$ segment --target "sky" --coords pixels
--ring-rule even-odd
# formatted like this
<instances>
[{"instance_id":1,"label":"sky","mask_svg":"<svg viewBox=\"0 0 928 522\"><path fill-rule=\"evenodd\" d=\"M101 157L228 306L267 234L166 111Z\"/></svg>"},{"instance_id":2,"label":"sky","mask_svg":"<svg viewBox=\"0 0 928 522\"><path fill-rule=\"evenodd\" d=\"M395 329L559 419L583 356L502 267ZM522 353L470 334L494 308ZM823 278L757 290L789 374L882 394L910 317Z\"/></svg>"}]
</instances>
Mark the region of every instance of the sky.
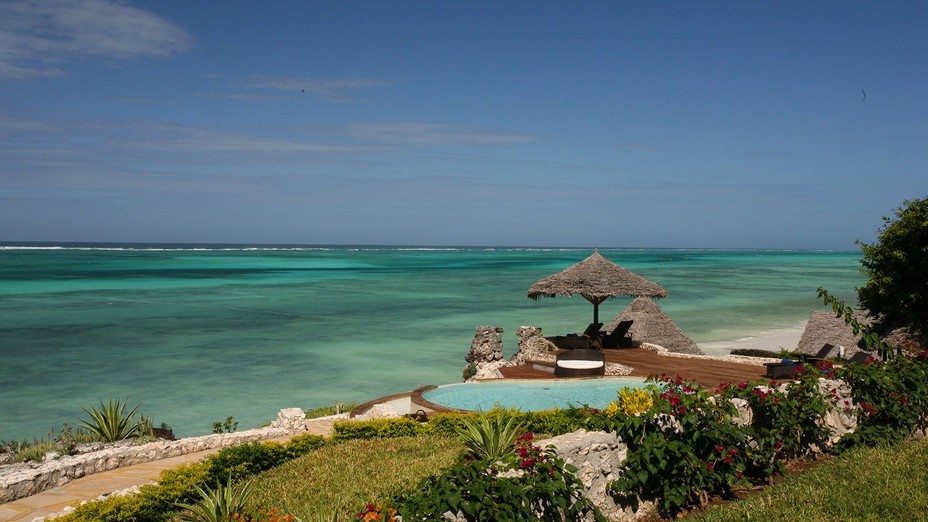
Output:
<instances>
[{"instance_id":1,"label":"sky","mask_svg":"<svg viewBox=\"0 0 928 522\"><path fill-rule=\"evenodd\" d=\"M857 250L856 241L872 242L886 217L907 200L928 196L928 2L466 1L222 1L0 0L0 241L629 247L634 248L777 248Z\"/></svg>"}]
</instances>

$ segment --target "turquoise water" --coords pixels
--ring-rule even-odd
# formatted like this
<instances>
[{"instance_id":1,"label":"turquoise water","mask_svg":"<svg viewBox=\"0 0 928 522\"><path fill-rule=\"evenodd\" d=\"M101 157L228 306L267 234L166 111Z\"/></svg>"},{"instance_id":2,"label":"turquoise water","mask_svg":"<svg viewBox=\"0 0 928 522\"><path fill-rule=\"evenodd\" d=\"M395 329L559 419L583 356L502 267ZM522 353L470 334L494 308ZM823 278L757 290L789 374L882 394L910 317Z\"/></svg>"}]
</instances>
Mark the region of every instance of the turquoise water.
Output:
<instances>
[{"instance_id":1,"label":"turquoise water","mask_svg":"<svg viewBox=\"0 0 928 522\"><path fill-rule=\"evenodd\" d=\"M442 386L424 393L422 398L433 403L459 409L488 411L496 406L517 408L523 411L539 411L556 407L561 408L586 406L603 409L617 398L617 389L645 386L645 380L638 378L606 378L604 379L582 379L571 381L518 381L461 383Z\"/></svg>"},{"instance_id":2,"label":"turquoise water","mask_svg":"<svg viewBox=\"0 0 928 522\"><path fill-rule=\"evenodd\" d=\"M0 439L40 436L83 417L82 409L106 398L127 398L158 423L166 422L182 435L209 433L213 421L234 415L244 429L272 419L279 408L324 406L334 401L359 402L427 385L459 382L475 326L503 326L506 355L516 350L515 331L521 325L539 325L547 335L582 331L592 318L592 306L579 296L530 301L525 295L530 284L587 257L592 251L571 249L193 248L170 247L58 249L14 248L0 246ZM699 343L739 338L761 330L795 327L821 306L814 291L820 285L853 303L854 287L863 283L856 252L603 250L608 258L666 287L670 295L659 303L679 327ZM599 306L601 319L609 320L631 301L618 297Z\"/></svg>"}]
</instances>

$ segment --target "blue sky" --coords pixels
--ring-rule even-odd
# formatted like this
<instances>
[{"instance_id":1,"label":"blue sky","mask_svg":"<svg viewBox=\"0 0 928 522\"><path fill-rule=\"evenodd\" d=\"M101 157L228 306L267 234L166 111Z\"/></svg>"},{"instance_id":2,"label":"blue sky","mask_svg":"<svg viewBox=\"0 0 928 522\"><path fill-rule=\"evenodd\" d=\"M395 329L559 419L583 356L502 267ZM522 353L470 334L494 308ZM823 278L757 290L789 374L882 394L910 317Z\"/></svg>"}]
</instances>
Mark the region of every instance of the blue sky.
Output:
<instances>
[{"instance_id":1,"label":"blue sky","mask_svg":"<svg viewBox=\"0 0 928 522\"><path fill-rule=\"evenodd\" d=\"M872 241L885 216L907 199L926 197L928 156L928 2L408 2L4 0L0 4L0 240L354 244L855 249L854 240Z\"/></svg>"}]
</instances>

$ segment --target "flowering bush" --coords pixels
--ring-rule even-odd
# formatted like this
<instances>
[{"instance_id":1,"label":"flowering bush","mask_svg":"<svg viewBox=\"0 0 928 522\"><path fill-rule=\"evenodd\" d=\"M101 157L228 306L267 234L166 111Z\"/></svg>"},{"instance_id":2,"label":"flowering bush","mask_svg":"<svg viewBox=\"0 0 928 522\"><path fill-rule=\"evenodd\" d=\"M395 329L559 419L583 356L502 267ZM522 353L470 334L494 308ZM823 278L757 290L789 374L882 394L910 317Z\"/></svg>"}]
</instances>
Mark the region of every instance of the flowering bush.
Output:
<instances>
[{"instance_id":1,"label":"flowering bush","mask_svg":"<svg viewBox=\"0 0 928 522\"><path fill-rule=\"evenodd\" d=\"M456 464L441 476L424 479L413 492L397 499L397 511L410 520L437 520L446 512L459 513L468 521L505 520L534 520L551 521L580 520L590 513L597 521L605 520L595 506L582 495L582 484L574 475L576 468L565 463L554 451L552 447L544 448L533 445L533 435L527 432L516 439L515 450L495 461L463 455Z\"/></svg>"},{"instance_id":2,"label":"flowering bush","mask_svg":"<svg viewBox=\"0 0 928 522\"><path fill-rule=\"evenodd\" d=\"M634 386L634 388L624 388L617 391L618 400L611 402L604 412L606 416L613 417L618 414L625 415L634 415L646 412L654 406L654 397L657 393L656 388L650 387L643 390Z\"/></svg>"},{"instance_id":3,"label":"flowering bush","mask_svg":"<svg viewBox=\"0 0 928 522\"><path fill-rule=\"evenodd\" d=\"M834 400L825 400L819 389L819 377L822 373L816 368L800 366L794 378L781 388L773 381L767 386L742 383L735 387L727 386L720 387L720 398L727 399L735 397L745 399L753 410L753 421L746 431L753 443L745 447L749 474L756 478L764 478L782 470L782 463L786 459L808 456L814 448L822 449L830 434L823 421L824 416L832 405Z\"/></svg>"},{"instance_id":4,"label":"flowering bush","mask_svg":"<svg viewBox=\"0 0 928 522\"><path fill-rule=\"evenodd\" d=\"M872 445L882 442L899 442L910 436L914 432L928 428L928 352L915 345L908 345L894 358L885 363L871 358L864 365L848 365L838 371L839 377L849 382L852 388L854 401L857 405L858 426L855 432L844 437L839 446L840 451L861 444Z\"/></svg>"},{"instance_id":5,"label":"flowering bush","mask_svg":"<svg viewBox=\"0 0 928 522\"><path fill-rule=\"evenodd\" d=\"M606 428L614 430L629 447L622 476L610 486L614 493L621 495L635 495L648 499L656 499L664 513L675 513L689 503L707 501L707 493L723 493L738 485L748 483L744 477L746 436L732 421L735 411L731 401L717 401L698 386L682 379L662 376L659 381L663 390L654 401L653 407L644 414L635 416L618 416L605 421Z\"/></svg>"}]
</instances>

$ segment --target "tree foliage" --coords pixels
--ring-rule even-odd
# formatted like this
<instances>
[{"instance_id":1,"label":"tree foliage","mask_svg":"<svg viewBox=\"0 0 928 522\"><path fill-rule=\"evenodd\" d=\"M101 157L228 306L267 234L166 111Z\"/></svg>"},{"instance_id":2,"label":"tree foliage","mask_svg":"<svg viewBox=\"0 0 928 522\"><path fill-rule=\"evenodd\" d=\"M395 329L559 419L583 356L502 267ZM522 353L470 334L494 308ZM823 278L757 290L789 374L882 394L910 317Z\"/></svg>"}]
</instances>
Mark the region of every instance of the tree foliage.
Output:
<instances>
[{"instance_id":1,"label":"tree foliage","mask_svg":"<svg viewBox=\"0 0 928 522\"><path fill-rule=\"evenodd\" d=\"M905 201L902 207L894 210L895 219L884 217L884 226L878 233L877 241L872 244L859 242L863 253L862 270L868 278L866 285L857 289L859 305L878 317L875 330L882 331L897 326L906 326L914 334L922 338L928 337L928 197L921 199Z\"/></svg>"}]
</instances>

